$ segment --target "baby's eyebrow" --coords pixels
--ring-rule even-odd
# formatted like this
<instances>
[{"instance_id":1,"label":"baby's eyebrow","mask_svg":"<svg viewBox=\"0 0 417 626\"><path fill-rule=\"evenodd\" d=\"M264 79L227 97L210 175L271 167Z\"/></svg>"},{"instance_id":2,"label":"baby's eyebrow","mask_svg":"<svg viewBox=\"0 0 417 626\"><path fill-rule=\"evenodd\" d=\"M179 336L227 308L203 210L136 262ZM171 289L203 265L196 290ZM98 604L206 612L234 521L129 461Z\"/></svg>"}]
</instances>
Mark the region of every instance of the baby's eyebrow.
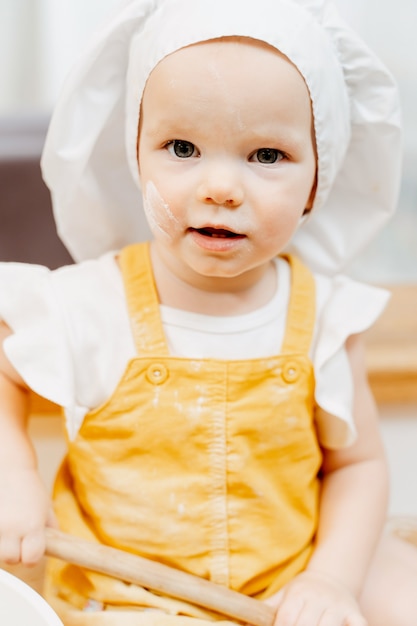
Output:
<instances>
[{"instance_id":1,"label":"baby's eyebrow","mask_svg":"<svg viewBox=\"0 0 417 626\"><path fill-rule=\"evenodd\" d=\"M146 122L146 130L149 135L154 136L152 135L158 136L164 134L172 135L171 138L175 138L174 135L179 135L190 134L197 131L197 129L195 124L183 119L176 119L172 117L168 118L160 117L150 120L148 115ZM143 125L144 120L142 120L142 127Z\"/></svg>"},{"instance_id":2,"label":"baby's eyebrow","mask_svg":"<svg viewBox=\"0 0 417 626\"><path fill-rule=\"evenodd\" d=\"M305 141L304 131L302 132L298 129L286 126L273 124L270 126L264 126L260 129L256 128L252 129L250 136L250 140L255 144L259 144L259 147L271 147L278 148L283 151L301 148Z\"/></svg>"}]
</instances>

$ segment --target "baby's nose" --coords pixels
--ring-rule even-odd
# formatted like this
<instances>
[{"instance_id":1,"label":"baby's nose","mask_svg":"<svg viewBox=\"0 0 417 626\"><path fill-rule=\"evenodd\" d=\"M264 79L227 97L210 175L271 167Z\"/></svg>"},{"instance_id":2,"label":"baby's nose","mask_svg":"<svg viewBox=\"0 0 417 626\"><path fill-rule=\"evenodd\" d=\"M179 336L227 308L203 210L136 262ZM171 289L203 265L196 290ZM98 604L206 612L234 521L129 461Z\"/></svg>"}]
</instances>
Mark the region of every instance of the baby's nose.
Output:
<instances>
[{"instance_id":1,"label":"baby's nose","mask_svg":"<svg viewBox=\"0 0 417 626\"><path fill-rule=\"evenodd\" d=\"M244 199L244 192L242 182L238 172L238 168L228 166L224 164L220 164L212 166L206 168L198 189L198 197L201 202L225 206L231 208L236 208L241 205Z\"/></svg>"}]
</instances>

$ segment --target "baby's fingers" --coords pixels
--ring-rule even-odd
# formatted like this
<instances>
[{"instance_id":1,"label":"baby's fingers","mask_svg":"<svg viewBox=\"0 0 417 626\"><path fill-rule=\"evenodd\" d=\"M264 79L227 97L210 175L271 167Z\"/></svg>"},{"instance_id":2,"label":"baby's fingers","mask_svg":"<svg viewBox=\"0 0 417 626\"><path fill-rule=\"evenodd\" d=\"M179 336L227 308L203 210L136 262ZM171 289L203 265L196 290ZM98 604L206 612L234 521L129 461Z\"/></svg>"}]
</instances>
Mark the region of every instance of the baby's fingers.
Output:
<instances>
[{"instance_id":1,"label":"baby's fingers","mask_svg":"<svg viewBox=\"0 0 417 626\"><path fill-rule=\"evenodd\" d=\"M368 624L364 617L357 613L352 613L347 615L333 611L326 611L323 615L320 622L319 621L319 626L368 626Z\"/></svg>"},{"instance_id":2,"label":"baby's fingers","mask_svg":"<svg viewBox=\"0 0 417 626\"><path fill-rule=\"evenodd\" d=\"M21 559L21 540L18 536L10 534L3 534L0 538L0 561L11 565L19 563Z\"/></svg>"},{"instance_id":3,"label":"baby's fingers","mask_svg":"<svg viewBox=\"0 0 417 626\"><path fill-rule=\"evenodd\" d=\"M43 529L39 529L28 533L22 537L10 533L4 534L0 537L0 561L12 565L20 563L29 566L36 565L45 553L45 533Z\"/></svg>"},{"instance_id":4,"label":"baby's fingers","mask_svg":"<svg viewBox=\"0 0 417 626\"><path fill-rule=\"evenodd\" d=\"M278 608L275 621L273 626L301 626L301 622L299 621L302 617L304 607L304 603L302 599L298 599L290 601L284 601ZM316 626L316 622L311 621L307 626Z\"/></svg>"},{"instance_id":5,"label":"baby's fingers","mask_svg":"<svg viewBox=\"0 0 417 626\"><path fill-rule=\"evenodd\" d=\"M303 607L300 611L295 606L287 607L284 606L277 618L274 626L368 626L366 621L361 615L357 613L349 615L333 610L326 610L322 607L316 606Z\"/></svg>"},{"instance_id":6,"label":"baby's fingers","mask_svg":"<svg viewBox=\"0 0 417 626\"><path fill-rule=\"evenodd\" d=\"M315 599L289 598L284 600L278 608L274 626L368 626L367 622L360 612L339 603L339 606L330 606L321 599Z\"/></svg>"},{"instance_id":7,"label":"baby's fingers","mask_svg":"<svg viewBox=\"0 0 417 626\"><path fill-rule=\"evenodd\" d=\"M21 545L21 561L24 565L31 566L36 565L43 556L45 552L45 533L44 529L38 529L40 530L33 531L27 534L23 539Z\"/></svg>"}]
</instances>

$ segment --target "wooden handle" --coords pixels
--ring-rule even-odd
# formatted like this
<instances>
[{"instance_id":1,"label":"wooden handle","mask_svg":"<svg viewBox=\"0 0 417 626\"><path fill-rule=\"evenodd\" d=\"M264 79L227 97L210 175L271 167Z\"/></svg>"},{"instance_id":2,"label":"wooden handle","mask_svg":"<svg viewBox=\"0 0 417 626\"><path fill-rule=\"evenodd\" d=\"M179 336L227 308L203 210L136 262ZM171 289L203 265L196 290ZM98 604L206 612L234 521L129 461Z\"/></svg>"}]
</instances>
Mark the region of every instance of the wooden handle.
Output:
<instances>
[{"instance_id":1,"label":"wooden handle","mask_svg":"<svg viewBox=\"0 0 417 626\"><path fill-rule=\"evenodd\" d=\"M111 547L77 538L49 527L46 531L46 554L73 564L126 581L211 610L228 617L257 626L272 626L275 614L274 609L260 601L198 577L145 558Z\"/></svg>"}]
</instances>

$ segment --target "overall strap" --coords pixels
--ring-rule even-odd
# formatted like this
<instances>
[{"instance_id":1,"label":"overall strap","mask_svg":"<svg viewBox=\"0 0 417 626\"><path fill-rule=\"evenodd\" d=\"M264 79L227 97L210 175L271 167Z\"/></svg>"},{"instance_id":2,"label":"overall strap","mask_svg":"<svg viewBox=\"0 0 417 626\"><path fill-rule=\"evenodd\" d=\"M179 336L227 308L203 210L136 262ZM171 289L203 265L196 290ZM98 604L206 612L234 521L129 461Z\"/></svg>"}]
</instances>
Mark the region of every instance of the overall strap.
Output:
<instances>
[{"instance_id":1,"label":"overall strap","mask_svg":"<svg viewBox=\"0 0 417 626\"><path fill-rule=\"evenodd\" d=\"M289 261L291 272L291 289L289 307L285 334L281 354L300 353L308 354L312 343L316 317L316 306L315 283L314 278L311 272L296 256L286 254L285 258Z\"/></svg>"},{"instance_id":2,"label":"overall strap","mask_svg":"<svg viewBox=\"0 0 417 626\"><path fill-rule=\"evenodd\" d=\"M122 250L119 257L119 261L123 279L132 332L137 352L142 356L149 356L153 355L168 356L168 350L159 311L159 303L150 260L149 242L126 246Z\"/></svg>"}]
</instances>

